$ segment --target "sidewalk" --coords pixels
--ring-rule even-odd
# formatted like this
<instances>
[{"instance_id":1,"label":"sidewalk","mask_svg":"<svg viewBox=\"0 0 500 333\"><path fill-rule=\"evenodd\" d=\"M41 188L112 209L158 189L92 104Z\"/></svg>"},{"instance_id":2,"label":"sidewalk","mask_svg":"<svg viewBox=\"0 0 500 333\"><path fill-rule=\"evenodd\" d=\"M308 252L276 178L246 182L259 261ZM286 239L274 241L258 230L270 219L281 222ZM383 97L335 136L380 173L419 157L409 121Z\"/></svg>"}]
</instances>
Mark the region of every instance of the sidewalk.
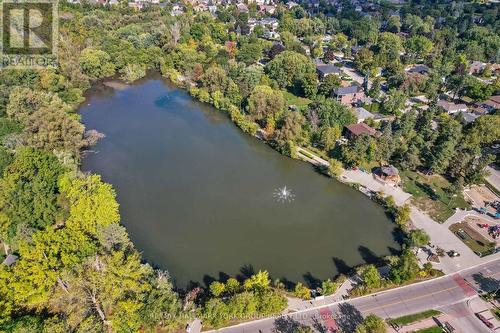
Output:
<instances>
[{"instance_id":1,"label":"sidewalk","mask_svg":"<svg viewBox=\"0 0 500 333\"><path fill-rule=\"evenodd\" d=\"M287 310L292 312L320 306L330 304L336 302L342 301L344 299L344 295L347 298L349 290L353 288L356 282L352 280L357 277L351 277L346 280L336 291L335 293L331 295L310 300L303 300L298 298L292 297L287 297L288 301L288 305Z\"/></svg>"},{"instance_id":2,"label":"sidewalk","mask_svg":"<svg viewBox=\"0 0 500 333\"><path fill-rule=\"evenodd\" d=\"M350 183L357 183L369 189L374 192L382 192L393 197L395 202L398 206L402 206L411 196L411 194L404 192L402 188L386 184L375 179L371 173L364 172L360 170L345 170L341 176L340 179L345 182Z\"/></svg>"}]
</instances>

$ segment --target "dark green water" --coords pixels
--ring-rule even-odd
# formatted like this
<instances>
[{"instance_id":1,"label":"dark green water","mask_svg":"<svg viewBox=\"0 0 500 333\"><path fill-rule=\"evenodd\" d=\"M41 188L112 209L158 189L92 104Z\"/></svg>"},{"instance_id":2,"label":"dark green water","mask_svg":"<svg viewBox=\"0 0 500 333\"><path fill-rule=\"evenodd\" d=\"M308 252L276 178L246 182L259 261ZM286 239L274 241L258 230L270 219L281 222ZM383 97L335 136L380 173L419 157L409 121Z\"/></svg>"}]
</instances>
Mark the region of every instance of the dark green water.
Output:
<instances>
[{"instance_id":1,"label":"dark green water","mask_svg":"<svg viewBox=\"0 0 500 333\"><path fill-rule=\"evenodd\" d=\"M120 91L102 87L93 91L80 111L87 128L97 129L106 136L83 161L83 169L101 174L104 180L113 184L117 192L123 222L136 246L150 263L170 271L178 286L183 286L191 280L201 282L208 277L218 278L222 274L234 275L250 269L268 269L274 278L285 278L291 281L325 279L350 266L362 263L376 255L388 255L391 250L400 248L393 238L393 226L380 207L355 190L317 173L309 164L284 157L256 139L244 134L221 112L195 101L185 92L175 88L158 78L152 78ZM295 198L291 203L280 203L273 196L274 190L285 185L293 191Z\"/></svg>"}]
</instances>

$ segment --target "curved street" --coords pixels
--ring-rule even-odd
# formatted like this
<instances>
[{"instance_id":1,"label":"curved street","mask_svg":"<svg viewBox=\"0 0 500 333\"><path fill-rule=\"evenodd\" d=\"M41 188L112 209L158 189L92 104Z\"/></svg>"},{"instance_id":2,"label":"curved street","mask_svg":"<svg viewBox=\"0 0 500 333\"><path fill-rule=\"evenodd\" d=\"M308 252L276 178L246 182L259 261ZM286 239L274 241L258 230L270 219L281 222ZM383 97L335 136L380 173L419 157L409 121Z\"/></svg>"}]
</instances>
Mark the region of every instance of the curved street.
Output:
<instances>
[{"instance_id":1,"label":"curved street","mask_svg":"<svg viewBox=\"0 0 500 333\"><path fill-rule=\"evenodd\" d=\"M365 296L345 301L334 302L330 304L303 310L277 317L266 318L237 325L217 330L216 332L232 333L255 332L291 332L301 324L311 326L316 332L333 332L336 326L347 332L352 332L365 315L374 314L386 319L420 312L429 309L437 309L448 315L450 325L454 327L456 332L493 332L474 316L475 309L471 305L471 301L479 300L478 291L493 291L500 288L500 258L475 267L434 279Z\"/></svg>"}]
</instances>

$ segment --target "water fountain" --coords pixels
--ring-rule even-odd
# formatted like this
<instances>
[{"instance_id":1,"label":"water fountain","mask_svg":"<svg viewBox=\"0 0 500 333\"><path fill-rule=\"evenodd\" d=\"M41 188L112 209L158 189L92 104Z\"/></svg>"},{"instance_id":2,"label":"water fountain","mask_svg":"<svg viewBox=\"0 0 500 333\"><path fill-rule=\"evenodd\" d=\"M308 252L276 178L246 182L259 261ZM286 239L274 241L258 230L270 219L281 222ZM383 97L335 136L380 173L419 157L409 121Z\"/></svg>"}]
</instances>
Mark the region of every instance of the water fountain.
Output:
<instances>
[{"instance_id":1,"label":"water fountain","mask_svg":"<svg viewBox=\"0 0 500 333\"><path fill-rule=\"evenodd\" d=\"M284 187L278 188L274 191L274 196L278 202L283 203L288 203L293 201L295 196L290 189L288 189L285 185Z\"/></svg>"}]
</instances>

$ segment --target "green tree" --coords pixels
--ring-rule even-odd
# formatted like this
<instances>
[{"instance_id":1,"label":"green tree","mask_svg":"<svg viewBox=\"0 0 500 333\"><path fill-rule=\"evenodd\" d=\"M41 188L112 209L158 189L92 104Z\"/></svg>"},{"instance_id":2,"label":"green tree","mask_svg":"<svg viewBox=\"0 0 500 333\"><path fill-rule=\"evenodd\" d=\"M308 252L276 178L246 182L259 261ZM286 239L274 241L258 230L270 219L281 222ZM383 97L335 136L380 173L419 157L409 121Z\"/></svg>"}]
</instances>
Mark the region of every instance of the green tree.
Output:
<instances>
[{"instance_id":1,"label":"green tree","mask_svg":"<svg viewBox=\"0 0 500 333\"><path fill-rule=\"evenodd\" d=\"M243 285L245 290L256 291L262 291L268 289L270 285L270 281L268 272L266 271L259 271L259 272L253 275L249 278L244 281Z\"/></svg>"},{"instance_id":2,"label":"green tree","mask_svg":"<svg viewBox=\"0 0 500 333\"><path fill-rule=\"evenodd\" d=\"M347 145L342 146L341 154L343 161L349 165L354 166L359 166L373 161L375 157L376 147L376 142L374 138L365 134L363 134L352 140L351 139Z\"/></svg>"},{"instance_id":3,"label":"green tree","mask_svg":"<svg viewBox=\"0 0 500 333\"><path fill-rule=\"evenodd\" d=\"M407 244L411 247L421 247L429 243L430 241L430 236L422 229L417 229L415 230L411 230L408 235L406 240Z\"/></svg>"},{"instance_id":4,"label":"green tree","mask_svg":"<svg viewBox=\"0 0 500 333\"><path fill-rule=\"evenodd\" d=\"M356 333L385 333L387 332L387 328L385 323L383 319L373 314L369 314L363 321L356 329Z\"/></svg>"},{"instance_id":5,"label":"green tree","mask_svg":"<svg viewBox=\"0 0 500 333\"><path fill-rule=\"evenodd\" d=\"M231 294L237 293L240 289L241 286L240 285L239 281L234 278L229 278L226 282L225 287L225 291Z\"/></svg>"},{"instance_id":6,"label":"green tree","mask_svg":"<svg viewBox=\"0 0 500 333\"><path fill-rule=\"evenodd\" d=\"M294 295L299 298L301 298L307 300L311 298L311 294L310 289L305 286L300 282L298 282L295 287L294 290Z\"/></svg>"},{"instance_id":7,"label":"green tree","mask_svg":"<svg viewBox=\"0 0 500 333\"><path fill-rule=\"evenodd\" d=\"M385 113L389 114L400 115L405 106L407 100L407 96L403 91L395 89L390 89L386 97L383 102L383 108Z\"/></svg>"},{"instance_id":8,"label":"green tree","mask_svg":"<svg viewBox=\"0 0 500 333\"><path fill-rule=\"evenodd\" d=\"M221 300L217 298L209 300L204 306L202 310L202 314L208 324L216 328L220 327L227 323L230 319L230 314L228 306Z\"/></svg>"},{"instance_id":9,"label":"green tree","mask_svg":"<svg viewBox=\"0 0 500 333\"><path fill-rule=\"evenodd\" d=\"M364 269L362 275L363 281L367 288L372 289L376 289L381 287L382 285L382 279L379 272L375 266L373 265L367 265Z\"/></svg>"},{"instance_id":10,"label":"green tree","mask_svg":"<svg viewBox=\"0 0 500 333\"><path fill-rule=\"evenodd\" d=\"M36 111L27 119L23 133L26 137L26 142L32 147L43 150L50 151L56 151L69 152L78 157L81 148L85 146L84 133L84 126L79 122L77 118L58 108L52 108L42 108Z\"/></svg>"},{"instance_id":11,"label":"green tree","mask_svg":"<svg viewBox=\"0 0 500 333\"><path fill-rule=\"evenodd\" d=\"M318 91L319 94L324 96L326 97L330 97L335 89L341 86L341 82L342 82L339 76L337 75L328 75L322 82L319 86Z\"/></svg>"},{"instance_id":12,"label":"green tree","mask_svg":"<svg viewBox=\"0 0 500 333\"><path fill-rule=\"evenodd\" d=\"M431 40L425 37L420 35L416 35L409 38L405 40L405 46L407 53L411 59L420 59L425 57L432 52L434 46Z\"/></svg>"},{"instance_id":13,"label":"green tree","mask_svg":"<svg viewBox=\"0 0 500 333\"><path fill-rule=\"evenodd\" d=\"M364 73L367 73L371 71L374 67L374 53L370 50L367 48L361 48L356 54L354 58L354 63L357 69Z\"/></svg>"},{"instance_id":14,"label":"green tree","mask_svg":"<svg viewBox=\"0 0 500 333\"><path fill-rule=\"evenodd\" d=\"M57 200L59 189L58 180L63 170L54 155L29 148L21 148L17 153L14 160L6 169L3 177L0 181L0 217L0 235L3 240L10 241L22 230L28 228L40 229L55 223L58 212L57 205Z\"/></svg>"},{"instance_id":15,"label":"green tree","mask_svg":"<svg viewBox=\"0 0 500 333\"><path fill-rule=\"evenodd\" d=\"M343 171L344 171L343 166L341 162L335 159L330 159L329 161L328 174L332 177L339 177L341 176Z\"/></svg>"},{"instance_id":16,"label":"green tree","mask_svg":"<svg viewBox=\"0 0 500 333\"><path fill-rule=\"evenodd\" d=\"M334 100L334 99L329 98L323 101L319 100L315 102L310 105L311 111L316 114L319 119L321 126L326 127L330 127L337 126L341 128L350 124L356 123L356 118L350 108Z\"/></svg>"},{"instance_id":17,"label":"green tree","mask_svg":"<svg viewBox=\"0 0 500 333\"><path fill-rule=\"evenodd\" d=\"M271 61L266 66L266 72L270 78L276 80L281 87L293 87L297 81L299 81L308 73L315 73L315 67L312 61L307 57L301 54L291 51L286 51L279 54Z\"/></svg>"},{"instance_id":18,"label":"green tree","mask_svg":"<svg viewBox=\"0 0 500 333\"><path fill-rule=\"evenodd\" d=\"M106 77L111 76L115 73L115 68L108 53L104 51L98 49L90 48L90 47L83 50L80 55L79 60L79 64L83 72L91 78L94 79L98 79Z\"/></svg>"},{"instance_id":19,"label":"green tree","mask_svg":"<svg viewBox=\"0 0 500 333\"><path fill-rule=\"evenodd\" d=\"M239 49L237 53L237 60L242 62L246 64L246 65L250 65L257 62L263 55L263 50L262 45L258 42L247 42L249 43L244 43Z\"/></svg>"},{"instance_id":20,"label":"green tree","mask_svg":"<svg viewBox=\"0 0 500 333\"><path fill-rule=\"evenodd\" d=\"M415 279L417 277L420 270L417 259L414 253L410 250L406 249L400 256L397 262L391 269L390 274L392 279L394 283L399 284Z\"/></svg>"},{"instance_id":21,"label":"green tree","mask_svg":"<svg viewBox=\"0 0 500 333\"><path fill-rule=\"evenodd\" d=\"M326 127L321 130L320 139L320 143L322 148L327 151L330 151L334 149L336 145L336 140L340 139L342 130L341 130L340 126L336 125L335 125L331 127Z\"/></svg>"},{"instance_id":22,"label":"green tree","mask_svg":"<svg viewBox=\"0 0 500 333\"><path fill-rule=\"evenodd\" d=\"M249 114L257 120L263 122L274 122L284 109L285 105L283 94L279 91L275 90L268 86L256 86L252 92L248 100Z\"/></svg>"},{"instance_id":23,"label":"green tree","mask_svg":"<svg viewBox=\"0 0 500 333\"><path fill-rule=\"evenodd\" d=\"M224 292L225 291L225 287L224 283L217 281L215 281L211 283L209 287L210 291L213 296L217 297L221 296Z\"/></svg>"},{"instance_id":24,"label":"green tree","mask_svg":"<svg viewBox=\"0 0 500 333\"><path fill-rule=\"evenodd\" d=\"M330 279L328 279L324 281L323 280L321 288L322 292L322 295L329 295L334 294L337 289L337 283L334 282Z\"/></svg>"}]
</instances>

